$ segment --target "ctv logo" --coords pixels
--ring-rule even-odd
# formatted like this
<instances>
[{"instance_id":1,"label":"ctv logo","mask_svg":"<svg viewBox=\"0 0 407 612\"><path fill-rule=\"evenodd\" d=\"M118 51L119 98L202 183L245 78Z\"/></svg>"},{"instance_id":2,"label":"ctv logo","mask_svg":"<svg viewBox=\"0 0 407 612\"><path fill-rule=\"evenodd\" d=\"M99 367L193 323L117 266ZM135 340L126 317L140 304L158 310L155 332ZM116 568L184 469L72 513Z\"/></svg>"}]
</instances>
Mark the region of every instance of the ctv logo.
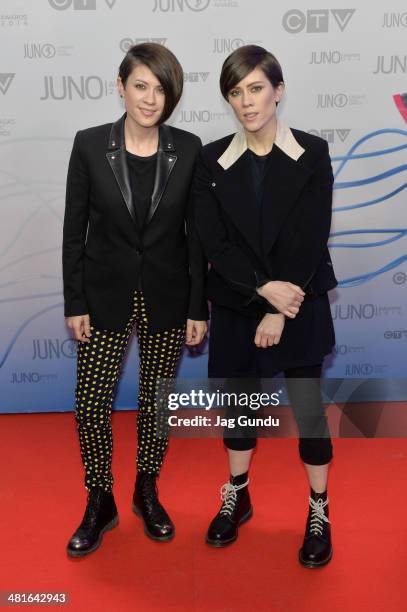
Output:
<instances>
[{"instance_id":1,"label":"ctv logo","mask_svg":"<svg viewBox=\"0 0 407 612\"><path fill-rule=\"evenodd\" d=\"M304 13L296 8L285 13L283 16L282 24L285 30L290 33L298 33L304 30L308 33L327 33L330 29L330 15L332 16L342 32L346 28L356 9L314 9L308 10Z\"/></svg>"},{"instance_id":2,"label":"ctv logo","mask_svg":"<svg viewBox=\"0 0 407 612\"><path fill-rule=\"evenodd\" d=\"M318 130L316 129L312 129L308 130L308 133L317 135L325 139L329 143L334 143L338 137L340 141L343 142L347 139L351 131L350 129L334 129L330 128L330 129L327 128Z\"/></svg>"},{"instance_id":3,"label":"ctv logo","mask_svg":"<svg viewBox=\"0 0 407 612\"><path fill-rule=\"evenodd\" d=\"M73 3L73 10L96 10L97 6L96 5L97 0L48 0L51 7L57 10L61 11L70 8ZM116 0L105 0L106 5L111 9L115 6Z\"/></svg>"}]
</instances>

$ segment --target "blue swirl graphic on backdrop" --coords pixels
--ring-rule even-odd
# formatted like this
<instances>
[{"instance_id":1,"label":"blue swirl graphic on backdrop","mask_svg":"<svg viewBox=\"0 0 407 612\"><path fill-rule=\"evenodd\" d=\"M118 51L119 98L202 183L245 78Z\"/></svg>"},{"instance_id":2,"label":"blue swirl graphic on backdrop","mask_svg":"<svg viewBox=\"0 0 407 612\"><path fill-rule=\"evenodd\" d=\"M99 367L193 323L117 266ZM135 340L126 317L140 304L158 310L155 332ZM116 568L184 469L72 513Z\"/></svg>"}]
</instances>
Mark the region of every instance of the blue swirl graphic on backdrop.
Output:
<instances>
[{"instance_id":1,"label":"blue swirl graphic on backdrop","mask_svg":"<svg viewBox=\"0 0 407 612\"><path fill-rule=\"evenodd\" d=\"M375 229L353 230L336 232L329 235L332 237L350 235L383 233L384 234L395 234L393 237L379 241L360 244L348 242L344 243L329 243L330 248L336 247L359 248L381 246L395 241L407 235L407 229L401 229Z\"/></svg>"},{"instance_id":2,"label":"blue swirl graphic on backdrop","mask_svg":"<svg viewBox=\"0 0 407 612\"><path fill-rule=\"evenodd\" d=\"M18 327L13 336L11 340L5 350L3 357L0 358L0 369L4 365L11 351L22 332L33 320L56 308L62 308L64 303L57 303L41 310L35 313L31 316Z\"/></svg>"},{"instance_id":3,"label":"blue swirl graphic on backdrop","mask_svg":"<svg viewBox=\"0 0 407 612\"><path fill-rule=\"evenodd\" d=\"M357 153L358 149L366 142L378 136L390 134L396 134L406 137L407 131L399 129L381 129L370 133L361 138L354 143L345 156L332 156L331 161L339 164L334 174L334 190L341 190L353 188L380 182L387 178L404 173L407 169L407 164L400 165L381 173L363 179L338 182L338 177L348 163L354 160L385 156L389 154L403 151L407 149L407 143L383 149L361 153ZM373 234L393 234L390 238L378 241L361 243L343 242L329 242L329 248L364 248L379 247L404 238L407 234L407 230L402 228L384 229L362 229L331 233L330 239L342 236ZM340 280L338 284L342 288L360 285L399 266L407 260L407 253L398 257L376 270ZM407 186L407 181L388 193L376 198L333 208L333 213L337 213L375 205L387 201L403 191Z\"/></svg>"},{"instance_id":4,"label":"blue swirl graphic on backdrop","mask_svg":"<svg viewBox=\"0 0 407 612\"><path fill-rule=\"evenodd\" d=\"M8 201L24 198L31 204L31 210L16 228L5 234L6 239L0 249L0 279L3 274L8 274L14 267L17 271L12 277L0 283L0 289L6 290L37 279L52 282L56 290L46 287L44 291L39 290L34 293L31 289L25 294L14 296L8 295L0 298L0 305L13 303L12 309L16 303L31 302L36 299L41 302L54 298L58 298L58 303L46 306L42 303L42 308L21 322L10 339L1 346L0 363L0 370L4 366L15 346L17 341L27 327L34 321L55 309L63 309L60 274L45 273L40 270L35 274L21 271L21 267L26 261L30 262L34 259L56 253L60 259L61 246L39 246L23 254L18 251L19 241L27 240L24 232L30 232L30 224L37 222L38 216L42 214L48 214L55 219L58 224L62 224L62 214L58 208L53 207L53 203L60 203L63 198L65 190L65 180L53 180L37 178L24 178L21 173L11 172L5 169L0 169L0 177L2 181L0 188L0 202L3 208ZM58 141L65 145L71 143L71 139L46 137L48 138L31 138L13 139L0 143L0 147L7 148L17 143L23 146L31 141L35 143L42 141ZM17 253L8 258L13 247L17 249Z\"/></svg>"}]
</instances>

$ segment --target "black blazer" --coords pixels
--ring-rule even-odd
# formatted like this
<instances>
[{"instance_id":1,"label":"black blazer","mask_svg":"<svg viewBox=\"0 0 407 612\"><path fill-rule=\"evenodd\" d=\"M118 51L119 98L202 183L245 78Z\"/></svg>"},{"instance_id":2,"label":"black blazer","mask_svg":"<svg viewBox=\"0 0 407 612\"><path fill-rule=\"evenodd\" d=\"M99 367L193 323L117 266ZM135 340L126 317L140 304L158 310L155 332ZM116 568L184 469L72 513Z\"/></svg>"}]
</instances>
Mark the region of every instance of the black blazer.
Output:
<instances>
[{"instance_id":1,"label":"black blazer","mask_svg":"<svg viewBox=\"0 0 407 612\"><path fill-rule=\"evenodd\" d=\"M327 142L319 137L285 126L279 121L275 140L265 172L260 224L254 201L255 195L250 155L242 132L207 144L201 151L196 168L193 191L196 225L206 255L211 264L206 293L210 300L248 315L258 316L267 312L277 312L275 308L257 294L256 289L268 280L289 281L299 286L309 295L323 294L337 285L327 245L331 221L333 175Z\"/></svg>"},{"instance_id":2,"label":"black blazer","mask_svg":"<svg viewBox=\"0 0 407 612\"><path fill-rule=\"evenodd\" d=\"M123 115L116 123L103 125L80 131L76 134L68 169L63 237L63 268L65 316L89 314L92 326L117 331L124 328L131 314L134 290L139 287L140 280L146 304L148 321L152 332L182 326L187 319L207 320L207 305L204 295L204 282L207 266L192 222L190 200L190 185L197 156L201 147L200 139L191 133L165 125L159 126L159 143L154 190L144 230L142 235L133 204L126 159Z\"/></svg>"}]
</instances>

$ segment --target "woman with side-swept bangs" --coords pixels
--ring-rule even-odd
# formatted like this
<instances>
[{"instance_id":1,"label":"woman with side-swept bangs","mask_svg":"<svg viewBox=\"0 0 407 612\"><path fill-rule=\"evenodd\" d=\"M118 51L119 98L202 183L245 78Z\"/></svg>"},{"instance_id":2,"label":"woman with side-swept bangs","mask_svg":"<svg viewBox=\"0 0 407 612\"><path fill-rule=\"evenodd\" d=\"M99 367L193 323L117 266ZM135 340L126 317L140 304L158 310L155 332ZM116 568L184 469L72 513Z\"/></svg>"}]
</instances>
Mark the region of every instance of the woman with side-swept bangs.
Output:
<instances>
[{"instance_id":1,"label":"woman with side-swept bangs","mask_svg":"<svg viewBox=\"0 0 407 612\"><path fill-rule=\"evenodd\" d=\"M100 547L104 532L117 525L118 515L113 493L111 411L124 355L132 330L136 328L140 358L139 387L137 474L132 504L134 512L143 519L145 534L159 542L170 541L174 535L174 525L158 497L156 481L160 471L168 441L157 429L156 383L159 378L173 378L183 344L198 345L206 332L207 306L203 290L206 265L191 219L190 188L192 174L201 143L197 135L165 125L181 97L183 86L183 70L174 54L163 46L151 42L130 47L120 66L117 86L127 111L118 121L79 131L76 135L68 170L63 248L65 316L78 344L76 400L76 417L88 499L83 520L69 541L67 550L70 556L85 556Z\"/></svg>"},{"instance_id":2,"label":"woman with side-swept bangs","mask_svg":"<svg viewBox=\"0 0 407 612\"><path fill-rule=\"evenodd\" d=\"M212 301L208 377L249 379L270 378L283 370L299 431L299 450L310 485L309 508L304 539L299 554L299 563L308 568L320 567L331 561L332 551L327 491L328 466L332 458L332 444L318 384L324 356L331 352L335 339L327 292L337 284L327 246L331 220L333 174L326 140L296 129L291 129L277 117L276 110L285 89L280 63L270 52L256 45L246 45L234 51L224 62L220 78L221 92L232 108L242 128L239 132L206 145L200 153L194 184L194 198L197 229L211 267L208 277L207 296ZM237 540L239 526L251 517L253 511L248 488L248 472L252 452L256 444L256 431L242 429L236 437L225 429L224 441L228 450L230 479L221 489L222 506L210 525L206 540L212 546L221 547ZM289 498L270 502L290 504Z\"/></svg>"}]
</instances>

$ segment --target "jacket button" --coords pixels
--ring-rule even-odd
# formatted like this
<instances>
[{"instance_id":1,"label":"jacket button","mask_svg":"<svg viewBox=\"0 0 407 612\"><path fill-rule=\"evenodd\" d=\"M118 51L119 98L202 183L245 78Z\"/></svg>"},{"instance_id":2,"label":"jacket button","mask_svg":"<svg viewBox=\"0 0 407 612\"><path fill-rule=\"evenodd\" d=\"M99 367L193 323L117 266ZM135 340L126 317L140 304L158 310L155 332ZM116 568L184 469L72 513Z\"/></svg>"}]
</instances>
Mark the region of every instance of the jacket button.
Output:
<instances>
[{"instance_id":1,"label":"jacket button","mask_svg":"<svg viewBox=\"0 0 407 612\"><path fill-rule=\"evenodd\" d=\"M212 187L215 187L216 185L215 181L214 183L213 181L211 184Z\"/></svg>"}]
</instances>

